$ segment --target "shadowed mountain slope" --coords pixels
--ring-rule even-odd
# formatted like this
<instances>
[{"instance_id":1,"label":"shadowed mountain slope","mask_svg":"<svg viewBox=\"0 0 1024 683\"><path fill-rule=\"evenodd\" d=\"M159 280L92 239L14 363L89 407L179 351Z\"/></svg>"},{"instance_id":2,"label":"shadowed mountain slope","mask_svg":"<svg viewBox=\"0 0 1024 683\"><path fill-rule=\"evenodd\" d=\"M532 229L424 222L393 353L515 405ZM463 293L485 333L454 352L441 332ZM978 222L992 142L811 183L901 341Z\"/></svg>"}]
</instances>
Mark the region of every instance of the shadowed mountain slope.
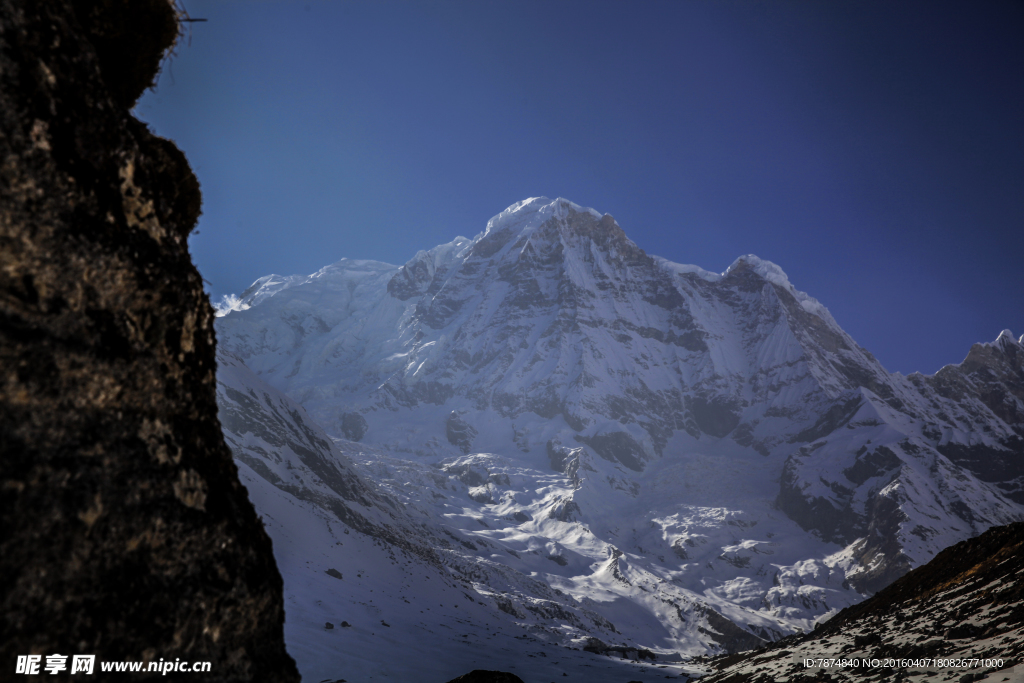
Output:
<instances>
[{"instance_id":1,"label":"shadowed mountain slope","mask_svg":"<svg viewBox=\"0 0 1024 683\"><path fill-rule=\"evenodd\" d=\"M1024 522L990 529L980 536L948 547L927 564L912 571L869 599L845 609L807 635L788 637L762 650L723 657L712 663L720 670L704 679L708 683L751 683L810 680L826 672L835 680L868 680L900 673L906 681L963 680L963 676L975 675L971 680L1014 681L1024 680ZM818 657L917 660L917 665L811 668L803 666L802 659ZM939 666L931 659L982 660L959 666Z\"/></svg>"}]
</instances>

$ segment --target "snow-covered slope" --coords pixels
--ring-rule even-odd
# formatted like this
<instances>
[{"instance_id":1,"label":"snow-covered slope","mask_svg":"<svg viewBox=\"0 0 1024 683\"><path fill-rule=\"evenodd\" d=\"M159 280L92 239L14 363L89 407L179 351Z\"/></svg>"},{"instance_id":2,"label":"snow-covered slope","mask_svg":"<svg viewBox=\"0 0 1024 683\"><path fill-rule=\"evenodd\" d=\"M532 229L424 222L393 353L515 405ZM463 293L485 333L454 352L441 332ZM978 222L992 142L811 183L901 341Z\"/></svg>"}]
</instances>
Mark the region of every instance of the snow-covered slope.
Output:
<instances>
[{"instance_id":1,"label":"snow-covered slope","mask_svg":"<svg viewBox=\"0 0 1024 683\"><path fill-rule=\"evenodd\" d=\"M252 408L245 421L227 424L241 461L276 490L329 511L327 488L351 504L333 518L358 531L348 513L395 534L381 543L434 551L446 537L459 560L453 571L504 616L540 627L572 626L559 641L602 636L602 619L615 625L621 639L663 654L739 648L795 630L878 589L952 543L1024 516L1024 348L1007 332L931 377L891 375L847 335L819 302L794 288L779 266L752 256L741 257L721 275L649 256L629 240L611 217L561 199L534 198L514 205L491 220L483 233L423 251L402 267L344 259L309 277L262 277L217 321L220 346L231 355L220 370L225 416L246 403L227 390L248 365L248 378L305 410L303 424L321 426L335 442L305 455L286 439L246 446L268 419ZM527 608L551 599L578 621ZM486 566L479 582L466 567Z\"/></svg>"},{"instance_id":2,"label":"snow-covered slope","mask_svg":"<svg viewBox=\"0 0 1024 683\"><path fill-rule=\"evenodd\" d=\"M535 576L529 569L559 561L559 556L539 554L523 541L492 539L460 530L470 521L490 529L475 511L470 497L491 486L510 487L525 480L547 479L556 492L563 483L556 475L509 468L497 473L494 458L470 458L452 463L446 470L388 457L378 450L343 441L333 442L298 405L256 377L237 358L222 350L219 355L218 389L222 427L238 462L240 476L272 537L277 564L285 580L286 640L305 680L354 680L445 681L476 667L515 671L528 679L584 670L595 683L619 681L651 669L691 672L672 647L638 661L637 633L622 633L599 612L617 610L586 596L580 601ZM631 653L632 659L597 660L581 648L604 640ZM379 484L355 474L357 467L378 480ZM338 448L353 448L357 464ZM495 526L508 525L502 518L491 518Z\"/></svg>"}]
</instances>

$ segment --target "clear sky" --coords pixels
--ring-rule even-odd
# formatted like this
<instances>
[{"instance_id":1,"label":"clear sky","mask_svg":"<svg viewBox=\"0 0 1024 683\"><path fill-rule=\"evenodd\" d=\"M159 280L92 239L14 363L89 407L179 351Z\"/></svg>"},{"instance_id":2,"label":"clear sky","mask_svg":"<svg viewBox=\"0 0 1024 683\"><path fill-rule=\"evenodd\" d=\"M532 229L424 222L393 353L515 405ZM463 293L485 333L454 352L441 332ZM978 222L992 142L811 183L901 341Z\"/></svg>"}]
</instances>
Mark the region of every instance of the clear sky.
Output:
<instances>
[{"instance_id":1,"label":"clear sky","mask_svg":"<svg viewBox=\"0 0 1024 683\"><path fill-rule=\"evenodd\" d=\"M739 255L752 253L780 264L796 287L821 300L849 333L891 371L931 373L964 357L973 341L992 341L1004 327L1024 335L1024 3L1015 1L957 2L614 1L586 0L427 2L300 0L295 2L183 0L194 23L152 90L137 104L136 115L184 149L203 187L204 213L190 248L214 298L241 291L262 274L310 273L345 256L403 264L419 250L481 231L490 216L529 196L562 197L613 215L634 242L651 254L721 272Z\"/></svg>"}]
</instances>

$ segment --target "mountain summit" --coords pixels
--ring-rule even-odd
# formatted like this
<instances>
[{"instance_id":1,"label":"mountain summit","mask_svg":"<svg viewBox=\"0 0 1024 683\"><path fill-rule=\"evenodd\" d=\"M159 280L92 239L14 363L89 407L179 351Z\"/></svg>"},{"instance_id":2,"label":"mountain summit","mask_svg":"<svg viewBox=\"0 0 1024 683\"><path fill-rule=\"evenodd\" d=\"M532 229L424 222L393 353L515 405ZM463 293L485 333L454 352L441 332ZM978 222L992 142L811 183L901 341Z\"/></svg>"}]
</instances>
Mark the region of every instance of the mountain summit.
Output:
<instances>
[{"instance_id":1,"label":"mountain summit","mask_svg":"<svg viewBox=\"0 0 1024 683\"><path fill-rule=\"evenodd\" d=\"M358 464L367 451L442 473L441 482L461 481L456 500L438 482L392 487L392 496L406 504L426 500L441 523L513 553L540 552L540 565L502 552L487 559L546 582L594 609L623 598L639 610L617 626L643 636L648 647L679 651L701 647L739 647L813 625L816 619L876 591L950 544L1024 517L1024 351L1008 331L932 376L891 374L844 332L821 302L794 288L781 267L752 255L739 257L722 275L651 256L631 241L612 217L562 199L533 198L515 204L490 220L483 232L420 252L402 266L344 259L310 276L261 277L217 323L221 346L338 440L339 458L351 456L361 477L388 490L390 478Z\"/></svg>"}]
</instances>

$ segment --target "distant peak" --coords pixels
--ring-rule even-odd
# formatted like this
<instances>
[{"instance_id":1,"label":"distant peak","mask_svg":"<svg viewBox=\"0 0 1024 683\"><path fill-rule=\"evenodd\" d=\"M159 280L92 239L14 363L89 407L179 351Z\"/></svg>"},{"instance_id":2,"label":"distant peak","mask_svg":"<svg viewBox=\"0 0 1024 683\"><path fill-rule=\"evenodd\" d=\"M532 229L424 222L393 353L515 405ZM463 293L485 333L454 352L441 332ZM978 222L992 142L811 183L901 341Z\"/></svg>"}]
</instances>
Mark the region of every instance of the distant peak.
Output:
<instances>
[{"instance_id":1,"label":"distant peak","mask_svg":"<svg viewBox=\"0 0 1024 683\"><path fill-rule=\"evenodd\" d=\"M747 254L739 257L727 268L723 275L727 275L731 272L740 268L745 265L762 277L774 283L786 287L788 290L793 288L785 272L776 264L770 261L764 260L753 254Z\"/></svg>"},{"instance_id":2,"label":"distant peak","mask_svg":"<svg viewBox=\"0 0 1024 683\"><path fill-rule=\"evenodd\" d=\"M766 280L782 287L791 292L797 291L788 278L787 274L776 264L752 254L747 254L737 258L726 270L722 275L726 276L735 271L748 268Z\"/></svg>"},{"instance_id":3,"label":"distant peak","mask_svg":"<svg viewBox=\"0 0 1024 683\"><path fill-rule=\"evenodd\" d=\"M816 299L796 289L790 282L786 273L776 264L752 254L747 254L737 258L722 275L727 276L732 272L742 268L748 268L766 280L783 288L794 296L800 303L803 309L839 327L825 306Z\"/></svg>"},{"instance_id":4,"label":"distant peak","mask_svg":"<svg viewBox=\"0 0 1024 683\"><path fill-rule=\"evenodd\" d=\"M1020 346L1024 345L1024 335L1019 339L1014 336L1010 329L1003 329L1000 333L993 344L1000 346L1005 346L1009 345L1014 346Z\"/></svg>"}]
</instances>

